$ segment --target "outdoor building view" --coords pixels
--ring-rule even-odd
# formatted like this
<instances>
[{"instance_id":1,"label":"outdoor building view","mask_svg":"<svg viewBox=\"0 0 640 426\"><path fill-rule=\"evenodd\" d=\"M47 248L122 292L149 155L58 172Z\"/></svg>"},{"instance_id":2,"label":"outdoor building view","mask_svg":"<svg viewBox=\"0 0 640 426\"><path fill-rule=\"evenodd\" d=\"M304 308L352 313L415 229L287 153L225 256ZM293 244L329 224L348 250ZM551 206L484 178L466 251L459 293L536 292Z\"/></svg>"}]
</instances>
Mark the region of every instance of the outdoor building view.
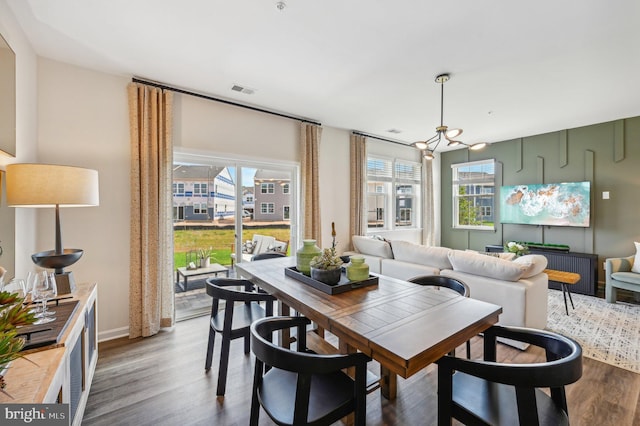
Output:
<instances>
[{"instance_id":1,"label":"outdoor building view","mask_svg":"<svg viewBox=\"0 0 640 426\"><path fill-rule=\"evenodd\" d=\"M286 254L289 250L292 195L290 172L243 167L200 165L174 163L173 175L174 268L186 268L191 261L198 268L201 258L209 258L209 264L218 264L228 268L232 267L234 262L250 260L256 248L262 251L280 251ZM240 244L242 255L236 256L236 239ZM264 238L266 243L257 248L255 241Z\"/></svg>"}]
</instances>

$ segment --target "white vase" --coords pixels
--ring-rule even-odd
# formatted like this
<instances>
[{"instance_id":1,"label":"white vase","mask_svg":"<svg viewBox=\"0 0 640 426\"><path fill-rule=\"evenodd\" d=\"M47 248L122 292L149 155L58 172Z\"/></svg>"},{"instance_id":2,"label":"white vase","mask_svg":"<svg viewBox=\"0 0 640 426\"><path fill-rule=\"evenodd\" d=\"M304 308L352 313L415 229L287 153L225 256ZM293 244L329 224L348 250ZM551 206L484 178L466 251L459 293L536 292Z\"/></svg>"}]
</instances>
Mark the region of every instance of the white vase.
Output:
<instances>
[{"instance_id":1,"label":"white vase","mask_svg":"<svg viewBox=\"0 0 640 426\"><path fill-rule=\"evenodd\" d=\"M208 257L204 258L201 258L200 261L200 266L201 268L205 268L210 266L210 258Z\"/></svg>"}]
</instances>

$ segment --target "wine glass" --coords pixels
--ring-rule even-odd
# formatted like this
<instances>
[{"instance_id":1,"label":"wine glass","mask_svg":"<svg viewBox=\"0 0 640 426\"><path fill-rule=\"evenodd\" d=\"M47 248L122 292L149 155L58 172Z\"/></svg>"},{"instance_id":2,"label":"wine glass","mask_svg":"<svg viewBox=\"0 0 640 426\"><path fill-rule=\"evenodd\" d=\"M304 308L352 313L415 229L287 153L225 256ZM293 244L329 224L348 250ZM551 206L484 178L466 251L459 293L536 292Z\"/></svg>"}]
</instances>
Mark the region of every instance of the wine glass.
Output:
<instances>
[{"instance_id":1,"label":"wine glass","mask_svg":"<svg viewBox=\"0 0 640 426\"><path fill-rule=\"evenodd\" d=\"M57 288L53 274L49 275L45 270L39 274L34 286L32 294L34 301L41 302L42 304L42 310L38 320L34 324L44 324L55 320L57 318L50 316L56 312L47 312L47 301L56 297L57 295Z\"/></svg>"},{"instance_id":2,"label":"wine glass","mask_svg":"<svg viewBox=\"0 0 640 426\"><path fill-rule=\"evenodd\" d=\"M17 293L19 298L25 299L27 294L26 289L25 280L20 278L13 278L10 282L3 286L2 291L13 293Z\"/></svg>"}]
</instances>

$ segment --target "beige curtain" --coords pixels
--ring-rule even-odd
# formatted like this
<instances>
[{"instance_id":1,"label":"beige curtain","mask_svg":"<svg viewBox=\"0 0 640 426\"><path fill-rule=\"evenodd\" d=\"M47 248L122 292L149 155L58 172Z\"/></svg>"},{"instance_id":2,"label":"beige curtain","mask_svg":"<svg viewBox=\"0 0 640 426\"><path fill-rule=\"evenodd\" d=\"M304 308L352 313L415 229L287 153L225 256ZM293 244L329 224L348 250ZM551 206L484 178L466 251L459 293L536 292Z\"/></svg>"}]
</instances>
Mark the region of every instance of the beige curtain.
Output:
<instances>
[{"instance_id":1,"label":"beige curtain","mask_svg":"<svg viewBox=\"0 0 640 426\"><path fill-rule=\"evenodd\" d=\"M365 210L366 206L366 172L367 174L366 139L363 135L351 134L350 139L350 192L351 196L350 207L350 233L349 238L354 235L366 235L366 214Z\"/></svg>"},{"instance_id":2,"label":"beige curtain","mask_svg":"<svg viewBox=\"0 0 640 426\"><path fill-rule=\"evenodd\" d=\"M427 246L431 246L435 245L435 214L433 184L433 161L427 160L423 158L422 166L423 176L423 239L423 244Z\"/></svg>"},{"instance_id":3,"label":"beige curtain","mask_svg":"<svg viewBox=\"0 0 640 426\"><path fill-rule=\"evenodd\" d=\"M169 327L174 325L172 209L171 191L172 185L172 92L130 82L128 88L131 148L131 191L129 329L129 338L150 336L157 333L161 327Z\"/></svg>"},{"instance_id":4,"label":"beige curtain","mask_svg":"<svg viewBox=\"0 0 640 426\"><path fill-rule=\"evenodd\" d=\"M303 206L303 213L302 217L303 225L303 238L308 239L315 239L318 246L322 247L321 240L321 229L319 199L319 172L318 168L319 160L319 142L321 137L322 129L320 126L308 123L301 123L301 182Z\"/></svg>"}]
</instances>

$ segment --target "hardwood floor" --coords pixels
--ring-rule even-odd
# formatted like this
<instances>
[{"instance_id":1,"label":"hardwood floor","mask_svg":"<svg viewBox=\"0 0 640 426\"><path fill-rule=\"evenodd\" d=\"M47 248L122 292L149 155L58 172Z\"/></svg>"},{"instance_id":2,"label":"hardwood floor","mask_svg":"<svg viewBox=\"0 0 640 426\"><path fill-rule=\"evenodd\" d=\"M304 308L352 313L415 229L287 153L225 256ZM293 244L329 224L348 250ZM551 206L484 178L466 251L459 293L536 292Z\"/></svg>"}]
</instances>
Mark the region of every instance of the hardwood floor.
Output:
<instances>
[{"instance_id":1,"label":"hardwood floor","mask_svg":"<svg viewBox=\"0 0 640 426\"><path fill-rule=\"evenodd\" d=\"M119 339L99 344L99 358L82 425L165 425L169 426L210 425L248 425L253 364L251 357L242 354L242 342L237 340L232 343L226 397L218 399L215 395L219 349L219 337L214 352L214 366L207 375L204 370L208 328L208 316L180 322L172 329L150 338L133 340ZM581 380L567 388L571 425L608 425L625 426L640 425L640 375L589 359L584 357L584 371ZM398 379L398 399L390 402L380 397L378 390L369 395L367 401L367 425L431 425L436 423L436 367L432 366L406 380ZM522 352L500 344L499 359L517 362L529 362L534 359L542 359L542 352L530 349ZM472 340L472 356L478 356L481 351L481 338ZM264 412L260 416L260 425L273 425Z\"/></svg>"}]
</instances>

